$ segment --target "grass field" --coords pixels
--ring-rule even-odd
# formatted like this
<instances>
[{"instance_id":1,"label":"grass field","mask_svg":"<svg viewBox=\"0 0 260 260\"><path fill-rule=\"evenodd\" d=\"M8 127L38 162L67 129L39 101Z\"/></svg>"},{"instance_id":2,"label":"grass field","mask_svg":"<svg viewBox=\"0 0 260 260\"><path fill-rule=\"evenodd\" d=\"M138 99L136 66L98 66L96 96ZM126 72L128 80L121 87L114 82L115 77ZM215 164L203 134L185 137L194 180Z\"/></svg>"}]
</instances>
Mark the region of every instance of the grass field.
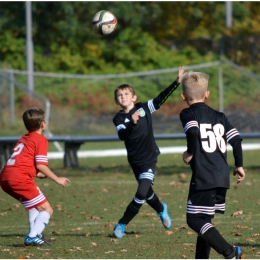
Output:
<instances>
[{"instance_id":1,"label":"grass field","mask_svg":"<svg viewBox=\"0 0 260 260\"><path fill-rule=\"evenodd\" d=\"M36 180L38 185L48 198L54 209L54 214L44 232L45 237L53 245L49 247L24 247L23 242L24 238L28 231L27 214L23 207L16 201L0 190L0 217L1 225L0 240L0 258L39 259L47 258L72 259L167 259L194 258L196 235L186 224L185 214L186 210L186 201L190 177L190 168L182 163L181 155L160 155L158 163L154 189L161 200L167 203L172 221L172 226L169 230L165 230L155 212L146 204L141 208L140 212L128 226L123 239L117 239L112 236L113 228L124 212L127 205L132 199L137 187L136 182L128 165L125 157L80 159L81 169L62 169L62 160L50 160L49 165L57 175L68 177L71 181L71 186L64 188L49 180ZM231 244L241 245L245 252L247 258L256 259L260 257L260 230L259 226L260 216L260 192L259 161L260 151L245 151L244 156L244 162L247 176L244 182L237 186L235 177L231 176L231 187L227 194L226 215L218 215L214 218L213 223ZM210 258L223 258L212 249ZM229 165L233 165L232 153L228 153ZM234 212L242 213L235 217L231 216Z\"/></svg>"}]
</instances>

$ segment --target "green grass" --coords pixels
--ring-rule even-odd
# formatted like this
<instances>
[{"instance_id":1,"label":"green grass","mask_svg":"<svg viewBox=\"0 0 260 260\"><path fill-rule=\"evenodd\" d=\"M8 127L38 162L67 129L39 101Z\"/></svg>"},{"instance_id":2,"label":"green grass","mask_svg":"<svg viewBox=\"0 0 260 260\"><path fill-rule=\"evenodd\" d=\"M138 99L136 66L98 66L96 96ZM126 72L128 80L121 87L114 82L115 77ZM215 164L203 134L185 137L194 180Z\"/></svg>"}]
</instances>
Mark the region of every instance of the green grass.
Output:
<instances>
[{"instance_id":1,"label":"green grass","mask_svg":"<svg viewBox=\"0 0 260 260\"><path fill-rule=\"evenodd\" d=\"M186 210L186 202L190 177L190 168L182 163L181 154L175 155L160 155L158 163L154 189L160 199L168 204L170 215L172 219L172 226L170 230L165 230L155 212L146 203L141 209L139 213L127 227L126 234L123 239L116 239L112 236L113 228L124 212L126 207L135 194L137 184L125 157L80 159L81 169L62 169L62 160L49 160L50 167L57 175L68 177L71 181L71 185L65 189L49 180L36 180L37 184L46 195L54 209L54 214L44 232L47 239L53 245L49 247L24 247L23 242L24 238L28 231L27 214L23 207L16 201L0 190L0 212L1 230L0 257L5 259L16 258L26 258L41 259L46 258L89 259L137 259L194 258L195 250L196 235L186 224L185 214ZM260 201L259 186L260 188L259 161L260 151L245 151L244 155L245 167L247 176L244 182L237 186L235 177L231 176L231 187L227 194L226 215L216 215L213 222L229 243L243 246L247 258L260 258L260 233L259 228L260 212L259 207ZM213 249L209 258L222 258ZM240 215L231 218L231 214L238 211L244 212ZM232 153L229 153L229 164L233 165Z\"/></svg>"}]
</instances>

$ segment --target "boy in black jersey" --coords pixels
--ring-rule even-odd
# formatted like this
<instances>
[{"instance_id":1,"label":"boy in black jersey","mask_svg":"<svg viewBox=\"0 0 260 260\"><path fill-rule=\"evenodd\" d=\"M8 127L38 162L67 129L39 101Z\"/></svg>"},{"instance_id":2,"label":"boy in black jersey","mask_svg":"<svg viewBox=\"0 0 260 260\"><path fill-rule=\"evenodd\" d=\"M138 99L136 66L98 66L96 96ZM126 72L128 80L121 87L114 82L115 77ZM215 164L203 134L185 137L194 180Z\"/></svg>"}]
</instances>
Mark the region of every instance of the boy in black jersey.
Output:
<instances>
[{"instance_id":1,"label":"boy in black jersey","mask_svg":"<svg viewBox=\"0 0 260 260\"><path fill-rule=\"evenodd\" d=\"M236 167L232 175L238 175L238 183L242 181L245 177L245 173L243 167L243 160L240 134L229 122L224 114L213 109L204 103L209 96L208 85L209 75L198 72L188 72L182 78L182 98L190 106L180 112L180 118L186 135L187 143L187 150L183 155L183 161L191 167L192 173L187 205L187 224L198 234L196 248L195 259L208 259L211 247L228 259L239 259L243 255L240 247L230 245L220 234L212 224L211 220L216 212L224 215L226 191L230 188L230 181L229 168L226 161L227 155L227 141L232 147Z\"/></svg>"},{"instance_id":2,"label":"boy in black jersey","mask_svg":"<svg viewBox=\"0 0 260 260\"><path fill-rule=\"evenodd\" d=\"M137 191L134 198L127 207L123 216L115 227L114 230L114 235L118 238L122 238L124 234L126 226L135 216L145 201L157 212L165 228L169 229L171 225L171 220L168 214L166 204L160 202L152 187L154 180L154 176L157 157L160 153L159 149L156 144L153 133L152 120L151 114L157 110L166 100L178 86L180 82L185 68L180 66L176 81L175 81L155 98L144 103L139 103L135 104L137 97L133 88L126 84L118 86L115 91L115 101L122 109L117 113L113 119L113 122L116 127L119 138L124 141L127 152L127 157L130 165L135 175L138 185Z\"/></svg>"}]
</instances>

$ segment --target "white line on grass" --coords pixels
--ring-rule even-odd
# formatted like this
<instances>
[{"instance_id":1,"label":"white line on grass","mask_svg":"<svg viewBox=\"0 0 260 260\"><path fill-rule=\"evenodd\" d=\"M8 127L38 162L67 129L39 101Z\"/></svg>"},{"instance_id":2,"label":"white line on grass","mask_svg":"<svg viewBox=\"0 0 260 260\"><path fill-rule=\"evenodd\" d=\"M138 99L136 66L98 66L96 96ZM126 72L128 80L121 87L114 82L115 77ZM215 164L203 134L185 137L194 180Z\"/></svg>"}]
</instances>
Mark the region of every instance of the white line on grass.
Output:
<instances>
[{"instance_id":1,"label":"white line on grass","mask_svg":"<svg viewBox=\"0 0 260 260\"><path fill-rule=\"evenodd\" d=\"M78 151L77 154L79 158L86 158L97 157L95 158L104 157L108 157L125 156L127 155L126 150L127 149L108 149L106 150L94 150L82 151ZM173 147L162 147L160 148L161 154L178 154L182 153L187 149L186 146L177 146ZM244 143L243 145L242 143L242 148L244 151L247 150L256 150L260 149L260 145L259 143L255 144L251 143ZM64 152L48 152L48 159L62 159L64 156ZM232 151L232 148L229 144L227 148L228 151Z\"/></svg>"}]
</instances>

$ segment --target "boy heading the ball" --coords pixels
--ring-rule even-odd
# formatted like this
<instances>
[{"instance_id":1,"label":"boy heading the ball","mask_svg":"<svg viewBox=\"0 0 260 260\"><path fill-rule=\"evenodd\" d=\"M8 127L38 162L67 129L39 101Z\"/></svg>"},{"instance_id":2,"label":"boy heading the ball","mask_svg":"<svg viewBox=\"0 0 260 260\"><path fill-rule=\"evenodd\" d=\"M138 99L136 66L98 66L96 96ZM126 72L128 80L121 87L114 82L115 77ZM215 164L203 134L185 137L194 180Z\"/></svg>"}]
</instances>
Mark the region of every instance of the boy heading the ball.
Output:
<instances>
[{"instance_id":1,"label":"boy heading the ball","mask_svg":"<svg viewBox=\"0 0 260 260\"><path fill-rule=\"evenodd\" d=\"M28 132L19 140L15 146L12 154L2 170L0 176L0 187L8 194L23 204L23 205L28 212L29 226L29 232L24 241L25 245L34 245L38 246L43 245L50 245L44 241L42 233L48 223L53 212L52 208L44 195L34 182L35 177L43 178L47 177L56 182L56 183L65 187L69 179L62 177L57 177L48 167L48 160L47 156L48 146L48 141L42 134L46 126L46 124L43 110L39 108L30 108L24 112L23 117L24 124Z\"/></svg>"},{"instance_id":2,"label":"boy heading the ball","mask_svg":"<svg viewBox=\"0 0 260 260\"><path fill-rule=\"evenodd\" d=\"M177 79L168 87L155 98L143 103L140 102L135 104L137 98L134 88L127 84L124 84L117 87L114 92L115 101L122 109L117 113L113 119L119 138L124 141L127 152L128 161L133 171L138 184L138 188L134 197L127 207L123 216L115 227L113 234L118 238L122 238L124 234L126 226L136 215L145 201L156 211L161 219L163 226L167 229L169 229L171 225L171 220L167 210L167 205L159 200L152 187L154 181L157 158L160 153L158 146L156 144L153 132L152 122L152 118L151 114L160 108L160 107L179 85L185 68L180 66Z\"/></svg>"},{"instance_id":3,"label":"boy heading the ball","mask_svg":"<svg viewBox=\"0 0 260 260\"><path fill-rule=\"evenodd\" d=\"M227 142L232 146L235 164L234 176L238 175L238 183L242 181L245 177L245 173L243 167L243 161L242 148L241 144L242 140L238 131L229 122L224 113L214 110L204 103L209 96L208 84L209 76L206 74L198 72L188 72L182 78L182 99L190 106L180 112L180 118L186 135L187 143L187 150L183 154L183 162L191 166L192 174L188 197L186 218L188 226L198 234L196 248L195 259L208 259L211 247L227 259L239 259L243 255L240 247L230 245L221 235L216 228L212 225L211 221L215 213L219 213L224 214L226 193L230 186L230 179L229 168L227 162Z\"/></svg>"}]
</instances>

